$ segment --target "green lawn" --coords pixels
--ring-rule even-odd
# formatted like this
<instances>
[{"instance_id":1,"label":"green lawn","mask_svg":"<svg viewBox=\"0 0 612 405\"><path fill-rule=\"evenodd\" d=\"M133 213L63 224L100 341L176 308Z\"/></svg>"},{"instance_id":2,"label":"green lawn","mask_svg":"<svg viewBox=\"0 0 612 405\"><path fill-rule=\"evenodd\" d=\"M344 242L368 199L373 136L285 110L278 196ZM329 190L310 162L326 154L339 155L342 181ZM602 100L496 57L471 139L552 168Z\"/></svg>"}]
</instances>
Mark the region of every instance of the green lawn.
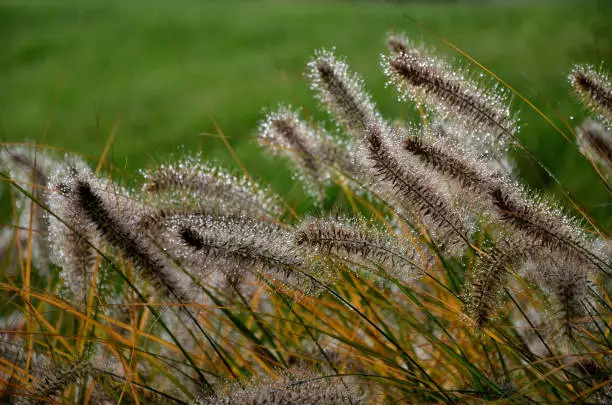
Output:
<instances>
[{"instance_id":1,"label":"green lawn","mask_svg":"<svg viewBox=\"0 0 612 405\"><path fill-rule=\"evenodd\" d=\"M264 157L252 140L263 107L273 107L280 102L302 104L312 113L316 107L303 76L305 63L316 48L334 45L365 78L382 111L390 117L413 112L412 107L397 103L391 90L384 87L385 79L378 66L386 32L392 29L422 40L455 57L452 50L406 18L405 13L452 41L513 85L550 115L556 110L564 117L574 116L573 125L578 123L583 113L567 94L566 73L574 62L612 63L612 6L587 1L530 5L495 5L415 4L393 5L370 2L253 1L249 2L163 1L159 0L137 1L84 2L76 1L0 3L0 140L7 142L35 141L86 154L95 162L101 154L115 124L118 128L109 156L116 166L131 172L178 150L180 145L232 165L230 156L219 138L202 134L214 133L213 118L227 135L247 168L286 194L292 187L289 173L281 162ZM610 218L609 195L573 147L517 98L514 106L522 116L521 140L600 218ZM520 158L522 176L536 187L551 185L535 166Z\"/></svg>"}]
</instances>

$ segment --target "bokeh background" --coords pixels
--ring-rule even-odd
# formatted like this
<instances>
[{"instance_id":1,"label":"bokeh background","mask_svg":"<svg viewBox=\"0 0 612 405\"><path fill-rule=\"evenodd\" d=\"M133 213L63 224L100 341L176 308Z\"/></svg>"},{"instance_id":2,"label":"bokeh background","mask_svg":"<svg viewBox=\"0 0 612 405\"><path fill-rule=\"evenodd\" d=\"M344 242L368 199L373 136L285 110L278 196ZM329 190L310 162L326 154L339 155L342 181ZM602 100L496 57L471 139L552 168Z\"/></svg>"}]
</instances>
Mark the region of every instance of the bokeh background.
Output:
<instances>
[{"instance_id":1,"label":"bokeh background","mask_svg":"<svg viewBox=\"0 0 612 405\"><path fill-rule=\"evenodd\" d=\"M0 142L34 142L85 154L95 166L109 143L107 160L127 183L137 177L136 170L184 151L199 151L229 167L238 167L217 134L215 121L234 147L240 161L253 175L273 185L281 194L301 198L284 163L264 156L253 140L263 108L272 108L282 102L302 106L318 120L329 120L325 114L318 112L304 76L305 64L316 48L334 46L363 77L383 113L389 118L414 116L414 107L397 102L392 89L385 88L385 78L379 67L380 53L385 50L385 34L392 30L423 41L467 67L470 63L410 19L416 19L470 54L529 98L569 134L564 121L573 128L586 114L569 95L566 76L573 63L603 64L609 72L612 61L612 0L456 2L444 1L400 2L358 1L215 1L177 0L91 1L0 1ZM593 216L609 224L611 216L610 195L587 162L578 154L574 141L568 141L516 97L513 107L522 116L521 141L556 174ZM516 151L520 174L530 185L559 195L559 191L540 169Z\"/></svg>"}]
</instances>

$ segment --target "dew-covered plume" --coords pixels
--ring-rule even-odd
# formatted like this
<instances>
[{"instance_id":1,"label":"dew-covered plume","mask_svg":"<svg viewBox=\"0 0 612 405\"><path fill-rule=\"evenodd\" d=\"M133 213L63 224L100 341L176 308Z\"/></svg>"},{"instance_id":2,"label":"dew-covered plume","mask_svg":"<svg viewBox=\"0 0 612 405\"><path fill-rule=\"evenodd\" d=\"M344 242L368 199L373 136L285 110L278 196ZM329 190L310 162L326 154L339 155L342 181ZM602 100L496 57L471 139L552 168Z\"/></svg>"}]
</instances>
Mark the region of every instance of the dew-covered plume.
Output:
<instances>
[{"instance_id":1,"label":"dew-covered plume","mask_svg":"<svg viewBox=\"0 0 612 405\"><path fill-rule=\"evenodd\" d=\"M277 110L269 113L259 126L258 141L274 154L282 154L288 156L301 173L312 194L318 197L323 197L323 188L337 172L351 176L355 176L362 172L362 168L350 150L351 146L326 134L321 128L314 128L300 118L298 112L293 110L288 106L280 106Z\"/></svg>"},{"instance_id":2,"label":"dew-covered plume","mask_svg":"<svg viewBox=\"0 0 612 405\"><path fill-rule=\"evenodd\" d=\"M591 329L590 309L594 307L589 291L588 273L579 262L564 259L555 261L548 269L540 269L539 279L552 296L551 323L554 327L558 339L564 343L574 343L581 329Z\"/></svg>"},{"instance_id":3,"label":"dew-covered plume","mask_svg":"<svg viewBox=\"0 0 612 405\"><path fill-rule=\"evenodd\" d=\"M602 124L594 120L586 119L580 126L576 128L576 133L578 137L578 142L582 152L590 159L601 164L608 176L612 177L612 133Z\"/></svg>"},{"instance_id":4,"label":"dew-covered plume","mask_svg":"<svg viewBox=\"0 0 612 405\"><path fill-rule=\"evenodd\" d=\"M238 282L250 274L258 274L267 279L273 279L305 291L311 289L311 279L304 272L317 276L323 275L309 261L304 249L294 244L292 232L277 225L242 217L227 217L207 215L180 215L164 219L159 236L160 242L168 247L168 252L183 265L198 272L201 279L206 279L210 274L220 272L230 281Z\"/></svg>"},{"instance_id":5,"label":"dew-covered plume","mask_svg":"<svg viewBox=\"0 0 612 405\"><path fill-rule=\"evenodd\" d=\"M28 391L23 393L15 402L19 405L31 405L47 403L50 399L58 400L66 387L84 377L88 375L91 371L91 365L87 362L81 361L77 361L69 364L54 365L49 363L37 370L37 377L38 379Z\"/></svg>"},{"instance_id":6,"label":"dew-covered plume","mask_svg":"<svg viewBox=\"0 0 612 405\"><path fill-rule=\"evenodd\" d=\"M607 74L600 70L599 71L590 65L576 65L569 74L569 81L576 94L585 105L594 112L603 116L610 122L612 122L612 83Z\"/></svg>"},{"instance_id":7,"label":"dew-covered plume","mask_svg":"<svg viewBox=\"0 0 612 405\"><path fill-rule=\"evenodd\" d=\"M466 241L468 232L465 225L465 219L462 211L454 207L447 194L431 181L436 179L416 163L409 160L407 152L400 156L401 144L396 138L384 133L388 128L371 125L368 129L368 134L364 142L369 154L373 175L379 182L378 190L402 206L407 214L417 215L419 219L427 229L432 231L438 243L453 245L457 242Z\"/></svg>"},{"instance_id":8,"label":"dew-covered plume","mask_svg":"<svg viewBox=\"0 0 612 405\"><path fill-rule=\"evenodd\" d=\"M421 52L413 51L392 54L383 58L382 66L391 83L398 88L401 100L410 99L418 105L424 104L435 111L443 118L452 118L465 127L480 132L490 133L499 140L501 146L513 136L517 128L517 122L510 112L508 93L496 84L484 87L469 79L468 73L448 66L445 62Z\"/></svg>"},{"instance_id":9,"label":"dew-covered plume","mask_svg":"<svg viewBox=\"0 0 612 405\"><path fill-rule=\"evenodd\" d=\"M507 182L499 182L496 187L491 188L490 193L497 220L520 234L527 244L538 248L541 255L553 255L573 261L577 261L591 269L598 268L606 271L610 266L601 259L598 252L593 252L590 239L575 220L565 214L562 209L540 196L528 192L516 182L509 181Z\"/></svg>"},{"instance_id":10,"label":"dew-covered plume","mask_svg":"<svg viewBox=\"0 0 612 405\"><path fill-rule=\"evenodd\" d=\"M49 229L48 241L50 248L52 262L62 268L61 276L73 294L75 304L83 309L86 305L87 293L90 288L97 258L96 248L100 248L100 240L95 226L89 220L83 208L72 195L79 179L89 179L94 175L85 162L76 157L72 156L66 158L65 162L57 167L50 179L46 200L50 211L48 215Z\"/></svg>"},{"instance_id":11,"label":"dew-covered plume","mask_svg":"<svg viewBox=\"0 0 612 405\"><path fill-rule=\"evenodd\" d=\"M190 301L188 292L176 276L176 269L172 267L172 262L157 243L136 227L144 209L126 194L119 192L106 181L92 175L88 168L82 164L76 165L69 164L65 174L56 179L57 200L56 206L76 207L73 211L68 213L74 217L66 223L78 223L90 233L95 234L131 261L144 279L150 282L158 294L175 302L183 302ZM85 248L84 243L74 235L72 239L80 243L78 249ZM82 267L90 262L82 262Z\"/></svg>"},{"instance_id":12,"label":"dew-covered plume","mask_svg":"<svg viewBox=\"0 0 612 405\"><path fill-rule=\"evenodd\" d=\"M507 287L511 268L518 263L518 253L508 244L507 249L501 249L497 247L490 248L488 252L482 252L477 258L466 283L465 300L465 311L479 328L485 326L496 314L496 312L503 299L504 288Z\"/></svg>"},{"instance_id":13,"label":"dew-covered plume","mask_svg":"<svg viewBox=\"0 0 612 405\"><path fill-rule=\"evenodd\" d=\"M369 268L382 268L389 276L404 280L410 280L422 272L424 261L409 240L402 244L398 236L368 221L360 221L356 218L338 218L327 217L323 218L310 218L303 221L296 232L296 243L314 248L318 252L324 254L331 254L349 262L354 262L362 264Z\"/></svg>"},{"instance_id":14,"label":"dew-covered plume","mask_svg":"<svg viewBox=\"0 0 612 405\"><path fill-rule=\"evenodd\" d=\"M275 218L282 214L282 206L280 197L264 186L255 183L245 176L237 176L222 168L201 160L201 156L183 157L177 162L164 164L149 172L144 172L145 180L144 190L157 198L160 196L164 197L160 205L176 205L177 200L182 201L188 208L196 204L201 207L208 206L226 213L240 213L254 217L267 216Z\"/></svg>"},{"instance_id":15,"label":"dew-covered plume","mask_svg":"<svg viewBox=\"0 0 612 405\"><path fill-rule=\"evenodd\" d=\"M323 50L316 51L314 58L308 64L308 77L317 98L336 120L340 124L356 139L361 139L371 123L382 125L382 119L364 86L362 79L356 74L351 72L345 60L336 57L333 50Z\"/></svg>"},{"instance_id":16,"label":"dew-covered plume","mask_svg":"<svg viewBox=\"0 0 612 405\"><path fill-rule=\"evenodd\" d=\"M318 405L364 405L368 402L366 396L360 392L354 381L349 384L343 382L342 377L331 376L327 377L317 375L312 372L300 369L293 369L284 373L278 381L269 380L259 381L252 381L243 385L234 384L226 387L225 392L216 397L205 397L196 402L199 405L287 405L291 404Z\"/></svg>"},{"instance_id":17,"label":"dew-covered plume","mask_svg":"<svg viewBox=\"0 0 612 405\"><path fill-rule=\"evenodd\" d=\"M466 189L482 193L486 193L496 179L503 177L502 171L493 171L490 166L480 160L470 148L452 139L436 136L432 130L409 130L403 144L405 150L417 158L423 164L446 177L454 180Z\"/></svg>"},{"instance_id":18,"label":"dew-covered plume","mask_svg":"<svg viewBox=\"0 0 612 405\"><path fill-rule=\"evenodd\" d=\"M428 176L417 167L405 162L405 156L400 157L396 154L401 148L397 141L398 137L377 112L370 96L366 93L361 79L350 71L346 62L338 58L331 51L323 50L316 53L314 59L309 62L311 86L321 102L347 130L352 135L361 142L364 165L373 178L370 183L378 183L373 188L384 195L388 196L392 195L396 203L407 208L407 212L420 214L439 230L445 229L437 235L442 239L449 239L463 238L462 225L440 191L429 181Z\"/></svg>"},{"instance_id":19,"label":"dew-covered plume","mask_svg":"<svg viewBox=\"0 0 612 405\"><path fill-rule=\"evenodd\" d=\"M14 229L5 229L0 236L0 261L3 256L2 252L8 253L11 243L20 243L24 253L27 254L27 245L30 226L32 227L32 255L35 265L43 272L48 265L48 259L49 253L45 241L48 230L48 224L44 215L44 211L39 205L42 201L50 175L56 163L47 152L37 148L17 147L4 147L0 152L0 168L6 169L10 178L29 193L38 201L33 201L22 193L17 193L17 209L19 216L15 225ZM12 240L15 233L16 238Z\"/></svg>"}]
</instances>

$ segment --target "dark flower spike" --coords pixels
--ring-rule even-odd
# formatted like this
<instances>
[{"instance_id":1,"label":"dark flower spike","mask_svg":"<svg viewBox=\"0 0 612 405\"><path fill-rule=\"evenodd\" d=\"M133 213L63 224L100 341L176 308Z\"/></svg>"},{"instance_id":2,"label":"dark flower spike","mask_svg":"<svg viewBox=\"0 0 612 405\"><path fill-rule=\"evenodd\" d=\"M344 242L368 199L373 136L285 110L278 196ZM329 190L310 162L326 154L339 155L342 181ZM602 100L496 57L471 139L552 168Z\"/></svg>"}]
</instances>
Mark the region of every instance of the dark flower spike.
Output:
<instances>
[{"instance_id":1,"label":"dark flower spike","mask_svg":"<svg viewBox=\"0 0 612 405\"><path fill-rule=\"evenodd\" d=\"M332 138L319 129L315 129L299 118L299 114L288 106L280 106L276 111L269 113L259 127L258 141L274 154L286 154L302 173L310 193L317 197L323 197L323 187L327 184L337 171L352 177L363 171L359 164L350 152L350 146Z\"/></svg>"},{"instance_id":2,"label":"dark flower spike","mask_svg":"<svg viewBox=\"0 0 612 405\"><path fill-rule=\"evenodd\" d=\"M70 194L74 188L79 177L87 178L93 175L86 163L75 157L69 157L64 164L59 166L53 174L50 179L46 200L50 211L63 220L59 221L54 215L48 215L49 229L48 241L50 248L52 262L62 268L61 277L72 292L75 304L81 309L85 308L87 301L87 293L90 287L94 271L97 255L94 247L100 247L100 241L94 225L91 224L82 208Z\"/></svg>"},{"instance_id":3,"label":"dark flower spike","mask_svg":"<svg viewBox=\"0 0 612 405\"><path fill-rule=\"evenodd\" d=\"M459 211L453 207L447 196L439 188L435 187L427 173L418 170L418 165L413 164L406 157L402 159L394 152L400 150L400 145L393 145L393 137L382 133L389 128L382 128L377 125L370 125L368 129L368 133L364 142L371 161L373 175L381 184L390 186L389 188L381 187L381 192L396 199L398 204L403 205L407 212L413 212L418 214L420 220L425 220L426 227L435 231L439 244L441 239L448 239L453 243L462 241L467 242L468 231L465 226L465 221Z\"/></svg>"},{"instance_id":4,"label":"dark flower spike","mask_svg":"<svg viewBox=\"0 0 612 405\"><path fill-rule=\"evenodd\" d=\"M527 193L522 186L514 182L508 181L499 183L496 187L491 188L490 193L496 218L501 223L510 226L521 235L526 245L538 247L541 255L546 256L562 257L569 261L582 263L588 269L592 270L597 268L609 273L611 266L601 259L603 253L593 250L593 244L575 220L569 217L559 208L539 196L533 196Z\"/></svg>"},{"instance_id":5,"label":"dark flower spike","mask_svg":"<svg viewBox=\"0 0 612 405\"><path fill-rule=\"evenodd\" d=\"M336 57L333 50L324 50L316 51L314 58L308 64L308 77L317 98L343 127L356 139L362 138L369 124L375 122L381 126L382 118L376 109L369 94L365 91L362 79L357 75L350 72L347 63L343 60Z\"/></svg>"},{"instance_id":6,"label":"dark flower spike","mask_svg":"<svg viewBox=\"0 0 612 405\"><path fill-rule=\"evenodd\" d=\"M572 70L569 75L568 79L576 94L586 106L594 112L603 115L607 120L612 122L612 83L607 75L602 71L597 71L592 65L577 65Z\"/></svg>"},{"instance_id":7,"label":"dark flower spike","mask_svg":"<svg viewBox=\"0 0 612 405\"><path fill-rule=\"evenodd\" d=\"M163 223L164 230L159 235L159 239L167 248L168 252L182 264L199 272L198 277L205 278L216 272L223 272L228 279L239 280L249 274L260 274L308 292L312 289L311 279L302 272L307 272L314 277L323 276L323 270L318 271L316 266L310 263L305 249L295 245L291 232L276 225L246 218L192 215L181 216L166 218Z\"/></svg>"},{"instance_id":8,"label":"dark flower spike","mask_svg":"<svg viewBox=\"0 0 612 405\"><path fill-rule=\"evenodd\" d=\"M576 133L578 137L578 142L582 153L602 166L608 176L612 177L612 134L601 123L591 120L585 120L580 126L576 128Z\"/></svg>"},{"instance_id":9,"label":"dark flower spike","mask_svg":"<svg viewBox=\"0 0 612 405\"><path fill-rule=\"evenodd\" d=\"M370 168L369 172L378 180L391 187L380 191L384 194L391 194L397 199L396 203L405 206L408 212L415 210L441 232L437 237L453 240L461 239L466 240L462 223L440 192L417 168L396 156L396 152L401 147L397 144L397 135L393 133L391 127L387 125L376 110L359 77L349 72L348 65L342 60L336 58L332 52L324 50L316 53L315 57L309 64L310 71L309 78L319 100L333 113L336 118L355 138L360 140L364 148L361 153L366 155L364 165Z\"/></svg>"},{"instance_id":10,"label":"dark flower spike","mask_svg":"<svg viewBox=\"0 0 612 405\"><path fill-rule=\"evenodd\" d=\"M571 344L575 343L581 329L590 329L589 309L589 305L591 298L589 293L587 273L583 271L582 266L578 263L564 260L563 262L557 262L554 267L554 271L544 275L545 282L548 290L552 293L553 299L552 320L558 336L562 343Z\"/></svg>"},{"instance_id":11,"label":"dark flower spike","mask_svg":"<svg viewBox=\"0 0 612 405\"><path fill-rule=\"evenodd\" d=\"M368 402L366 397L355 387L349 385L336 376L323 377L301 369L294 369L285 373L279 381L268 380L261 382L251 382L247 384L227 386L225 393L217 397L206 397L199 400L196 405L287 405L291 404L318 405L364 405Z\"/></svg>"},{"instance_id":12,"label":"dark flower spike","mask_svg":"<svg viewBox=\"0 0 612 405\"><path fill-rule=\"evenodd\" d=\"M295 236L297 244L308 246L323 254L332 254L343 259L364 264L369 267L375 266L384 269L389 276L403 280L408 280L420 275L424 266L421 258L412 246L403 246L394 235L374 224L353 219L339 218L311 218L303 221L300 225Z\"/></svg>"},{"instance_id":13,"label":"dark flower spike","mask_svg":"<svg viewBox=\"0 0 612 405\"><path fill-rule=\"evenodd\" d=\"M39 201L43 199L50 175L56 163L46 152L34 148L18 147L4 148L0 151L0 167L4 166L9 172L10 177L26 190L32 193L33 197ZM35 201L32 205L30 199L21 194L17 200L17 206L20 216L16 225L18 229L8 229L3 233L2 240L9 243L15 231L19 234L18 239L25 252L27 246L30 221L32 228L32 256L35 260L36 267L41 271L45 271L48 265L49 252L44 240L48 231L48 223L45 218L44 211ZM2 249L7 249L8 245L3 244Z\"/></svg>"},{"instance_id":14,"label":"dark flower spike","mask_svg":"<svg viewBox=\"0 0 612 405\"><path fill-rule=\"evenodd\" d=\"M59 399L65 388L74 383L79 379L89 375L92 370L90 363L78 361L71 364L54 366L49 364L41 368L43 369L38 371L38 380L27 393L25 393L18 399L17 404L22 405L27 405L42 404L51 399Z\"/></svg>"},{"instance_id":15,"label":"dark flower spike","mask_svg":"<svg viewBox=\"0 0 612 405\"><path fill-rule=\"evenodd\" d=\"M448 138L432 136L431 131L414 131L408 131L408 135L404 141L404 149L417 158L422 164L455 181L464 188L486 194L495 180L503 177L502 172L493 170L487 165L476 157L474 152L468 147Z\"/></svg>"},{"instance_id":16,"label":"dark flower spike","mask_svg":"<svg viewBox=\"0 0 612 405\"><path fill-rule=\"evenodd\" d=\"M466 283L465 302L465 310L475 323L478 328L485 327L494 316L503 299L504 289L507 285L510 269L519 262L518 257L521 257L510 247L506 249L493 248L485 254L481 254L477 259Z\"/></svg>"},{"instance_id":17,"label":"dark flower spike","mask_svg":"<svg viewBox=\"0 0 612 405\"><path fill-rule=\"evenodd\" d=\"M500 89L495 84L489 89L485 89L469 79L467 73L448 67L446 63L421 52L412 51L393 54L383 58L382 65L391 83L398 88L401 100L411 99L418 104L423 102L429 107L435 110L440 116L454 119L463 126L478 131L490 132L498 138L501 146L513 136L517 129L517 120L511 115L508 105L509 97L508 92Z\"/></svg>"},{"instance_id":18,"label":"dark flower spike","mask_svg":"<svg viewBox=\"0 0 612 405\"><path fill-rule=\"evenodd\" d=\"M85 247L79 238L94 235L103 239L114 249L122 254L132 262L143 278L150 282L157 293L175 302L182 303L191 301L187 290L175 274L177 273L171 261L156 243L138 229L137 225L142 215L143 208L139 206L130 198L109 188L106 182L94 177L84 164L69 165L66 171L55 180L55 188L58 194L55 206L59 208L63 205L70 208L69 214L74 217L65 219L70 224L79 224L77 230L85 232L71 238L79 243L78 248ZM82 266L86 266L87 262L83 261Z\"/></svg>"},{"instance_id":19,"label":"dark flower spike","mask_svg":"<svg viewBox=\"0 0 612 405\"><path fill-rule=\"evenodd\" d=\"M247 215L257 217L264 215L276 218L282 214L281 198L267 188L254 183L245 176L237 176L224 169L205 162L198 156L183 158L183 159L175 163L163 165L152 171L144 174L146 182L143 188L146 192L156 195L167 195L168 204L176 203L177 198L184 200L186 204L196 202L201 205L205 201L211 206L227 212L241 212Z\"/></svg>"}]
</instances>

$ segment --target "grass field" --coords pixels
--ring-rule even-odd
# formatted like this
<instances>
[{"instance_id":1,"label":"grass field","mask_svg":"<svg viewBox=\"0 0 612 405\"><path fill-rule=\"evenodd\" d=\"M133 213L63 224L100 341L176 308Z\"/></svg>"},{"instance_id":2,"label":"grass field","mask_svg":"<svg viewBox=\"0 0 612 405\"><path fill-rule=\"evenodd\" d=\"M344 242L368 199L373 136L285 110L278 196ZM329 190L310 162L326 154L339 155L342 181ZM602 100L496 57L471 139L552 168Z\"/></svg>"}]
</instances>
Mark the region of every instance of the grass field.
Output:
<instances>
[{"instance_id":1,"label":"grass field","mask_svg":"<svg viewBox=\"0 0 612 405\"><path fill-rule=\"evenodd\" d=\"M293 187L288 170L278 161L262 158L261 149L251 141L264 107L275 107L280 101L301 104L321 121L328 117L318 114L303 75L304 65L316 48L335 46L364 77L381 110L389 117L414 113L413 108L396 102L393 92L384 87L385 79L379 68L379 53L384 50L384 36L389 30L402 31L435 47L441 52L455 57L454 51L408 19L408 15L450 40L514 86L556 121L555 111L565 118L575 117L570 126L580 123L582 108L568 96L565 75L573 63L612 63L612 36L609 29L612 7L602 2L583 2L506 5L415 4L394 5L375 2L208 2L196 1L168 2L155 0L130 2L93 2L59 1L47 6L40 2L1 2L0 12L0 140L7 142L32 141L86 154L94 163L100 158L112 133L116 133L107 159L119 169L132 173L152 160L162 160L182 146L187 150L202 150L205 155L235 166L225 146L216 135L213 119L229 138L243 164L254 174L273 184L283 194ZM590 167L570 143L517 98L514 108L521 113L523 127L519 137L585 204L591 213L602 219L609 218L610 207L604 203L609 195ZM535 187L551 186L551 181L534 164L519 156L521 176Z\"/></svg>"}]
</instances>

